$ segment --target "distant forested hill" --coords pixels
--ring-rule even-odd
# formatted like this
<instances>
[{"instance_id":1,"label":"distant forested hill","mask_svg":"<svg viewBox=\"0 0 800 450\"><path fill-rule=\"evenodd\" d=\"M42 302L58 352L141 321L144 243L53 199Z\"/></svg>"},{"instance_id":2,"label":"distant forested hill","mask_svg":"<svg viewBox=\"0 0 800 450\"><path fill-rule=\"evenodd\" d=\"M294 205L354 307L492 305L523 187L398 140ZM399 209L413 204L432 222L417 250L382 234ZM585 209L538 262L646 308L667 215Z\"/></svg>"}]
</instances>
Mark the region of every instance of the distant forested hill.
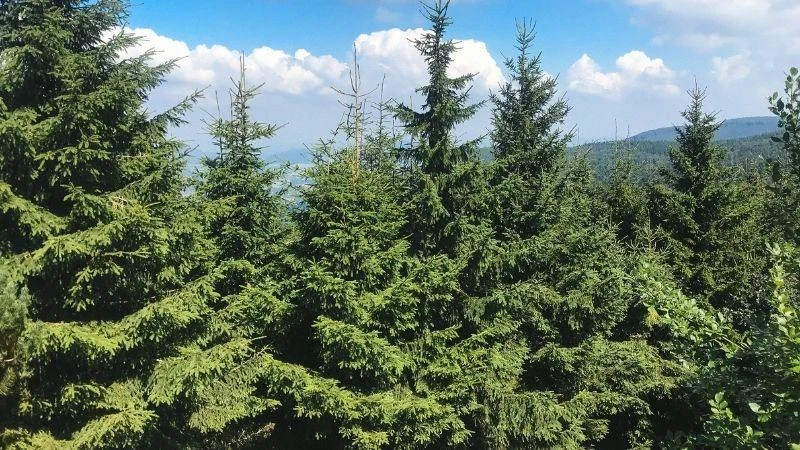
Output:
<instances>
[{"instance_id":1,"label":"distant forested hill","mask_svg":"<svg viewBox=\"0 0 800 450\"><path fill-rule=\"evenodd\" d=\"M716 134L717 140L728 140L752 137L777 132L777 117L746 117L726 120ZM628 138L632 141L673 141L676 135L674 127L665 127L644 132Z\"/></svg>"},{"instance_id":2,"label":"distant forested hill","mask_svg":"<svg viewBox=\"0 0 800 450\"><path fill-rule=\"evenodd\" d=\"M587 152L589 160L598 168L601 173L607 169L616 150L632 154L637 166L644 168L651 165L668 164L667 149L675 144L674 140L638 141L629 139L621 141L611 141L586 144L570 148L573 153ZM746 161L763 161L781 156L781 145L772 141L771 137L776 133L769 133L760 135L731 139L722 139L717 142L729 150L729 158L727 162L731 164L736 164Z\"/></svg>"},{"instance_id":3,"label":"distant forested hill","mask_svg":"<svg viewBox=\"0 0 800 450\"><path fill-rule=\"evenodd\" d=\"M625 139L627 140L589 143L571 147L570 152L574 154L586 153L589 159L602 175L609 166L616 150L632 154L637 166L645 169L649 166L668 164L667 148L675 144L674 140L659 140L653 141ZM724 139L717 141L730 151L729 164L735 164L746 161L764 161L781 156L781 145L772 141L771 137L776 133L767 133L758 135L732 139ZM491 150L488 146L480 150L481 159L487 161L491 159Z\"/></svg>"},{"instance_id":4,"label":"distant forested hill","mask_svg":"<svg viewBox=\"0 0 800 450\"><path fill-rule=\"evenodd\" d=\"M772 142L771 137L777 135L777 119L773 117L749 117L726 120L716 135L718 142L730 151L729 163L734 164L748 160L758 161L778 157L781 150L780 144ZM602 173L608 166L616 149L632 153L638 166L645 168L649 165L664 164L668 163L667 149L675 143L675 127L667 127L647 131L623 140L588 143L575 146L569 150L573 153L587 152L590 160ZM491 159L491 148L481 148L481 158L486 161Z\"/></svg>"}]
</instances>

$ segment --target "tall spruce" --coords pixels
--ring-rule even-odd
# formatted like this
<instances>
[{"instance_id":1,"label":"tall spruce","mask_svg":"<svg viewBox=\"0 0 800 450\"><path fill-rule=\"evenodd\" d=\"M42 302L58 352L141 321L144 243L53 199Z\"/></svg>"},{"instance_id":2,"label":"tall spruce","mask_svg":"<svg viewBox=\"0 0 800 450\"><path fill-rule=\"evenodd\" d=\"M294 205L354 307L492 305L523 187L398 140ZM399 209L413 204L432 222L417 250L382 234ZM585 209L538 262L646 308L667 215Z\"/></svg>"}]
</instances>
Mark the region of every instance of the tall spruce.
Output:
<instances>
[{"instance_id":1,"label":"tall spruce","mask_svg":"<svg viewBox=\"0 0 800 450\"><path fill-rule=\"evenodd\" d=\"M683 116L686 121L685 126L676 128L678 142L669 151L672 168L663 172L664 182L654 184L650 203L651 223L663 230L665 237L663 245L670 256L670 261L687 294L698 295L735 314L740 322L756 318L766 308L766 253L763 236L757 224L760 205L754 201L757 197L737 173L737 169L723 165L727 150L713 141L721 124L714 115L704 112L705 91L696 87L690 94L691 101Z\"/></svg>"},{"instance_id":2,"label":"tall spruce","mask_svg":"<svg viewBox=\"0 0 800 450\"><path fill-rule=\"evenodd\" d=\"M198 191L204 199L217 202L220 207L211 220L209 232L218 245L220 260L246 260L259 267L274 262L281 250L278 246L282 230L281 202L277 184L282 172L268 166L263 159L263 141L273 137L279 126L257 122L252 117L251 104L262 86L247 85L245 65L242 58L239 78L229 92L230 108L230 118L218 117L207 123L207 131L217 146L216 153L202 160L203 166Z\"/></svg>"},{"instance_id":3,"label":"tall spruce","mask_svg":"<svg viewBox=\"0 0 800 450\"><path fill-rule=\"evenodd\" d=\"M517 24L517 57L504 60L510 78L492 98L493 110L492 152L494 157L493 172L493 189L499 209L495 219L502 235L528 237L541 230L542 210L536 204L542 191L546 188L548 177L564 164L566 156L565 147L573 137L572 132L564 132L561 127L570 109L564 98L557 98L557 80L544 72L541 67L541 54L533 54L535 30L531 23L524 21Z\"/></svg>"},{"instance_id":4,"label":"tall spruce","mask_svg":"<svg viewBox=\"0 0 800 450\"><path fill-rule=\"evenodd\" d=\"M260 87L247 84L243 59L238 77L230 91L230 117L218 117L207 123L208 131L217 147L213 156L205 157L197 180L193 206L201 217L213 265L207 277L212 295L202 324L178 351L158 362L150 379L151 398L160 404L181 403L182 409L172 417L177 428L191 439L180 442L183 446L242 447L257 445L269 435L270 423L259 421L279 404L264 386L275 387L265 379L270 371L281 373L270 351L279 334L279 323L288 305L279 299L281 276L286 251L281 247L289 233L277 184L282 172L262 161L260 144L276 132L277 126L254 121L250 107Z\"/></svg>"},{"instance_id":5,"label":"tall spruce","mask_svg":"<svg viewBox=\"0 0 800 450\"><path fill-rule=\"evenodd\" d=\"M659 398L672 390L682 374L677 365L664 359L646 340L648 329L641 311L636 308L640 298L628 274L638 265L618 242L595 185L593 173L583 157L567 158L567 145L572 135L559 129L569 109L563 99L556 98L556 80L542 74L539 57L531 57L534 30L526 22L518 27L518 57L507 61L510 81L495 98L493 145L496 156L492 184L498 210L495 221L503 250L497 257L501 283L486 297L472 302L474 318L480 324L503 317L512 318L515 329L513 345L522 347L525 361L510 384L516 387L499 402L486 410L495 417L487 445L493 448L570 448L599 447L616 448L652 445L658 435L656 418ZM619 383L618 367L626 367L625 383Z\"/></svg>"},{"instance_id":6,"label":"tall spruce","mask_svg":"<svg viewBox=\"0 0 800 450\"><path fill-rule=\"evenodd\" d=\"M204 276L209 257L196 215L180 193L184 190L182 144L167 137L167 128L178 124L190 100L165 113L148 118L144 101L174 64L150 66L150 53L128 59L122 55L137 39L122 32L103 38L123 24L126 6L117 0L82 1L12 0L0 4L0 178L0 249L17 287L3 288L4 295L27 291L27 318L14 352L22 386L16 404L4 412L2 446L14 448L82 448L183 447L184 424L174 420L180 403L156 401L150 378L158 361L174 354L193 337L191 331L209 309L212 285Z\"/></svg>"},{"instance_id":7,"label":"tall spruce","mask_svg":"<svg viewBox=\"0 0 800 450\"><path fill-rule=\"evenodd\" d=\"M492 239L491 230L486 220L487 199L485 170L477 155L479 139L458 143L453 136L455 127L471 119L484 102L469 104L469 96L474 73L450 78L448 71L458 47L457 42L447 39L446 32L452 21L448 15L449 1L438 0L431 5L425 5L422 12L432 27L413 43L427 63L429 84L416 90L424 97L424 104L420 112L402 104L396 106L396 115L412 139L410 144L401 150L401 158L408 164L414 207L407 229L412 236L414 250L424 255L443 253L461 261L464 266L464 287L468 293L485 291L484 283L492 268L486 265L486 254L490 252Z\"/></svg>"}]
</instances>

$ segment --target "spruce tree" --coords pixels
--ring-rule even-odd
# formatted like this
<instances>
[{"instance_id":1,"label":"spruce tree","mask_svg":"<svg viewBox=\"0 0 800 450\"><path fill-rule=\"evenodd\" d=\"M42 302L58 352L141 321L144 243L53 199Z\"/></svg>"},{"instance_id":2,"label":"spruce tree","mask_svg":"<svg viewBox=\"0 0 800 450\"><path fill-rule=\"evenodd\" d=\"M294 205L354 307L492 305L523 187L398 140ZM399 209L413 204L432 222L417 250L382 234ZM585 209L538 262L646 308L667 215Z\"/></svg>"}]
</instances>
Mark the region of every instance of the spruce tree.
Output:
<instances>
[{"instance_id":1,"label":"spruce tree","mask_svg":"<svg viewBox=\"0 0 800 450\"><path fill-rule=\"evenodd\" d=\"M652 445L657 434L655 417L659 398L672 390L681 373L675 364L665 360L646 340L648 330L642 312L636 306L640 298L627 274L638 265L618 242L595 183L594 176L584 157L568 158L566 147L572 135L559 128L570 108L556 96L555 79L543 76L538 57L530 57L534 30L526 24L518 26L519 56L506 62L511 80L495 98L493 144L496 157L492 181L498 211L494 216L502 247L495 261L502 275L491 295L472 302L474 320L480 325L504 317L512 318L515 331L512 345L524 347L525 359L502 402L486 409L495 420L487 432L489 448L583 448L587 446L613 448Z\"/></svg>"},{"instance_id":2,"label":"spruce tree","mask_svg":"<svg viewBox=\"0 0 800 450\"><path fill-rule=\"evenodd\" d=\"M209 233L216 241L220 260L246 260L259 267L274 261L281 251L277 246L282 230L280 192L277 185L282 172L267 166L262 157L263 147L259 146L262 141L273 137L278 128L276 125L257 122L252 119L251 104L261 86L249 86L246 80L246 69L242 60L240 75L230 92L230 118L218 117L208 123L208 133L217 145L217 153L202 160L203 169L198 187L198 191L203 199L219 203L220 211L211 218Z\"/></svg>"},{"instance_id":3,"label":"spruce tree","mask_svg":"<svg viewBox=\"0 0 800 450\"><path fill-rule=\"evenodd\" d=\"M154 399L151 383L156 364L190 342L213 297L210 282L205 275L209 257L196 214L181 195L186 185L183 175L182 144L167 137L167 128L181 123L181 115L192 99L158 116L148 117L144 103L149 92L158 85L173 63L150 66L150 53L129 59L120 55L137 40L124 32L104 40L104 35L123 24L125 5L115 0L85 1L13 0L0 4L0 169L0 249L8 267L16 267L11 297L28 298L27 318L15 350L21 387L16 404L4 412L3 445L11 448L76 447L81 448L184 447L184 424L176 420L179 402L163 403Z\"/></svg>"},{"instance_id":4,"label":"spruce tree","mask_svg":"<svg viewBox=\"0 0 800 450\"><path fill-rule=\"evenodd\" d=\"M423 255L442 253L462 261L464 268L463 282L466 293L481 292L492 270L486 263L492 240L491 228L485 219L487 207L486 178L484 169L477 155L479 139L458 143L453 136L455 127L472 118L484 102L469 104L469 95L474 73L450 78L448 71L459 45L446 37L446 32L452 21L448 15L449 1L438 0L431 5L425 5L422 12L431 25L431 29L413 43L427 63L429 84L416 90L425 98L421 112L402 104L396 106L396 115L411 137L411 144L401 150L400 156L408 165L414 209L407 228L412 237L415 251Z\"/></svg>"},{"instance_id":5,"label":"spruce tree","mask_svg":"<svg viewBox=\"0 0 800 450\"><path fill-rule=\"evenodd\" d=\"M653 185L650 205L651 223L662 230L664 236L663 245L670 256L670 261L686 292L691 295L698 295L737 315L740 323L756 318L764 310L766 301L765 254L762 235L757 225L759 204L753 201L757 198L737 175L734 168L726 167L723 162L727 152L724 148L714 142L714 135L721 125L713 115L704 112L705 91L696 88L690 92L691 101L687 110L682 113L687 125L676 128L678 142L669 151L672 168L663 172L664 182Z\"/></svg>"},{"instance_id":6,"label":"spruce tree","mask_svg":"<svg viewBox=\"0 0 800 450\"><path fill-rule=\"evenodd\" d=\"M574 137L571 132L564 132L560 127L571 109L563 98L557 98L557 79L544 73L541 67L541 54L532 54L536 29L528 22L517 23L517 57L506 59L505 64L510 80L502 86L498 93L492 95L493 111L492 152L494 157L493 172L493 189L499 209L495 221L504 236L531 236L541 230L542 217L537 216L543 211L535 204L546 185L548 176L558 170L565 162L567 143Z\"/></svg>"},{"instance_id":7,"label":"spruce tree","mask_svg":"<svg viewBox=\"0 0 800 450\"><path fill-rule=\"evenodd\" d=\"M278 297L284 251L281 246L288 230L277 184L282 172L267 166L261 158L260 142L273 136L278 127L254 121L250 106L260 87L247 84L243 60L240 75L230 91L230 117L218 117L207 123L209 133L217 146L216 155L202 159L192 204L202 221L213 266L206 277L213 292L202 325L178 351L159 361L150 380L151 399L158 404L180 403L183 408L174 416L175 428L190 437L180 445L245 447L255 445L267 436L270 428L257 420L279 403L258 389L263 384L266 371L272 370L270 348L276 340L277 324L286 306Z\"/></svg>"},{"instance_id":8,"label":"spruce tree","mask_svg":"<svg viewBox=\"0 0 800 450\"><path fill-rule=\"evenodd\" d=\"M464 439L467 430L453 407L419 376L443 350L454 331L447 326L452 322L449 305L455 286L454 270L445 258L419 260L409 255L409 244L400 233L407 212L400 202L400 193L387 170L354 169L353 149L349 148L317 163L307 174L312 184L302 191L303 207L296 219L300 234L295 252L297 269L292 298L293 315L281 356L282 360L298 365L331 385L326 388L342 397L343 404L327 406L302 403L302 399L286 400L286 417L277 423L274 438L278 447L329 448L421 448L456 444ZM304 419L296 411L318 410Z\"/></svg>"}]
</instances>

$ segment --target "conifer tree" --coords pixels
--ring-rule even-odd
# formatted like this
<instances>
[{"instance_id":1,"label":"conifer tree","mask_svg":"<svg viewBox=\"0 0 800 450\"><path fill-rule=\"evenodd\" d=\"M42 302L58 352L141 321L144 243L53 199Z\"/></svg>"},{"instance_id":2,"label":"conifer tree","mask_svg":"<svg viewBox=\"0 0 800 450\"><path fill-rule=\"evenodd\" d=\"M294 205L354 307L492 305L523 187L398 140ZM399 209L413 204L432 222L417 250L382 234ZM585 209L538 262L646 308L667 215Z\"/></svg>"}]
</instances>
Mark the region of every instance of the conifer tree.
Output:
<instances>
[{"instance_id":1,"label":"conifer tree","mask_svg":"<svg viewBox=\"0 0 800 450\"><path fill-rule=\"evenodd\" d=\"M433 358L442 357L443 347L455 331L447 327L453 321L449 307L455 288L454 270L446 258L419 260L409 255L409 243L400 236L407 212L400 202L400 192L386 170L354 169L354 148L349 148L317 163L307 174L312 183L303 193L304 206L297 218L300 235L298 240L292 323L282 360L299 365L339 389L345 403L336 407L341 410L322 410L318 418L309 415L308 421L300 421L292 410L314 408L301 402L287 401L287 418L277 424L274 438L280 447L329 448L424 448L453 445L463 440L467 432L457 413L444 397L420 378L420 373L428 370Z\"/></svg>"},{"instance_id":2,"label":"conifer tree","mask_svg":"<svg viewBox=\"0 0 800 450\"><path fill-rule=\"evenodd\" d=\"M277 339L278 323L287 305L278 298L284 251L281 247L287 231L282 203L276 184L282 172L267 166L261 158L260 142L274 135L277 126L254 122L250 106L260 87L247 84L243 59L239 76L230 92L230 117L218 117L206 125L217 146L218 154L202 159L202 169L197 180L193 206L201 217L213 265L206 278L212 291L203 323L178 351L158 362L150 379L151 399L158 404L180 403L183 407L174 415L175 429L190 437L180 445L225 446L245 447L258 444L269 435L270 426L257 422L279 403L258 388L265 384L265 373L274 368L269 350Z\"/></svg>"},{"instance_id":3,"label":"conifer tree","mask_svg":"<svg viewBox=\"0 0 800 450\"><path fill-rule=\"evenodd\" d=\"M764 310L765 295L765 251L761 250L763 240L756 224L759 206L745 184L738 180L734 169L722 164L727 150L712 141L721 124L714 116L703 111L705 91L696 88L690 92L691 102L683 116L686 120L686 126L677 128L677 145L668 151L673 169L663 171L664 183L654 185L651 201L652 224L661 228L666 235L665 246L676 274L683 284L685 291L691 295L699 295L710 300L716 306L729 310L737 315L740 323Z\"/></svg>"},{"instance_id":4,"label":"conifer tree","mask_svg":"<svg viewBox=\"0 0 800 450\"><path fill-rule=\"evenodd\" d=\"M503 235L520 236L530 236L540 231L542 218L536 216L543 211L535 204L544 188L549 176L565 163L565 147L574 135L560 129L570 109L564 98L556 98L557 88L557 79L548 75L541 69L541 54L533 54L534 28L529 22L517 23L517 58L506 58L505 65L509 73L510 80L501 87L499 93L492 95L493 113L492 151L494 156L493 187L499 208L496 219Z\"/></svg>"},{"instance_id":5,"label":"conifer tree","mask_svg":"<svg viewBox=\"0 0 800 450\"><path fill-rule=\"evenodd\" d=\"M150 377L158 360L172 355L194 338L190 330L199 324L213 298L211 284L205 275L208 258L198 219L181 194L185 187L180 143L167 137L167 128L181 123L181 115L192 99L158 116L148 117L143 104L149 92L158 85L173 63L150 66L150 53L128 59L122 55L137 39L122 32L104 40L104 35L123 24L125 4L112 0L89 1L13 0L0 4L0 179L0 249L8 267L17 267L11 294L29 299L27 318L15 350L22 387L16 404L4 413L3 445L12 448L74 447L79 448L183 447L184 424L175 421L180 404L154 401Z\"/></svg>"},{"instance_id":6,"label":"conifer tree","mask_svg":"<svg viewBox=\"0 0 800 450\"><path fill-rule=\"evenodd\" d=\"M492 269L486 266L487 255L492 247L491 229L486 220L487 199L484 169L477 155L477 147L480 139L459 143L452 137L455 127L471 118L484 103L468 104L474 73L450 78L448 71L459 45L446 37L446 30L452 23L448 13L449 1L438 0L431 5L424 5L423 14L430 21L431 29L413 43L427 62L429 84L416 90L426 99L420 112L401 104L396 107L396 115L412 139L410 146L401 150L401 158L409 164L411 188L415 207L408 225L415 251L425 255L442 253L463 261L465 267L462 279L470 281L463 286L469 293L483 290L483 280Z\"/></svg>"},{"instance_id":7,"label":"conifer tree","mask_svg":"<svg viewBox=\"0 0 800 450\"><path fill-rule=\"evenodd\" d=\"M526 357L512 384L515 388L504 396L504 402L487 407L488 415L497 415L488 440L490 448L537 448L632 447L652 444L657 434L655 417L658 398L671 390L681 374L676 365L663 359L644 338L648 330L636 306L639 298L627 274L637 265L617 241L594 182L593 173L582 156L569 160L566 153L571 134L558 129L570 108L556 96L556 82L541 72L539 57L530 57L534 31L526 24L518 26L519 56L507 63L510 81L495 98L493 145L496 158L492 182L498 208L495 222L503 249L496 260L502 277L491 295L473 302L473 316L479 325L500 317L514 318L515 333L514 345L523 346ZM614 367L626 367L624 377ZM618 384L618 377L627 378L624 384Z\"/></svg>"},{"instance_id":8,"label":"conifer tree","mask_svg":"<svg viewBox=\"0 0 800 450\"><path fill-rule=\"evenodd\" d=\"M220 209L211 220L209 232L215 239L220 253L218 257L221 261L232 260L246 260L259 267L274 261L281 250L277 246L282 229L281 218L280 192L276 190L280 172L267 166L262 158L260 142L273 136L278 129L276 125L257 122L252 119L251 104L261 86L248 86L245 76L246 69L242 60L239 80L235 82L230 94L230 118L219 117L208 123L208 132L217 145L217 154L203 159L203 170L198 188L199 192L204 199L220 203Z\"/></svg>"}]
</instances>

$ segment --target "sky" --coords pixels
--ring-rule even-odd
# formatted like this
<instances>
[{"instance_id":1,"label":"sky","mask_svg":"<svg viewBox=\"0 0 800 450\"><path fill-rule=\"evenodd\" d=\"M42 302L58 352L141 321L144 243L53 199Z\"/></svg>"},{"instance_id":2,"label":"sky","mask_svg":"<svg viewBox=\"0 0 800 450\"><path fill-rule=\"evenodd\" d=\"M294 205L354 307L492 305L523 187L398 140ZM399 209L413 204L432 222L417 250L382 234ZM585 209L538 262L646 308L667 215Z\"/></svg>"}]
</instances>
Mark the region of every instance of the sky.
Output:
<instances>
[{"instance_id":1,"label":"sky","mask_svg":"<svg viewBox=\"0 0 800 450\"><path fill-rule=\"evenodd\" d=\"M528 19L536 24L535 50L542 53L542 69L558 79L559 89L573 108L564 127L575 127L580 143L626 136L654 128L679 124L688 98L686 91L696 85L708 88L707 108L723 118L768 115L766 97L783 86L784 73L800 60L800 16L800 1L788 0L452 0L449 36L459 42L450 75L477 73L471 95L476 102L485 99L506 80L503 58L515 56L515 22ZM283 125L264 153L268 158L302 160L303 149L328 136L342 117L341 99L331 87L346 89L353 50L357 48L364 86L368 89L384 82L384 97L419 105L414 89L426 82L425 64L409 40L424 34L427 24L414 0L134 0L125 28L142 37L138 46L129 50L131 56L153 48L155 63L179 57L178 66L152 95L149 107L155 112L169 107L196 89L205 89L203 99L188 118L190 123L174 133L203 153L212 151L203 131L203 121L225 112L231 78L237 76L240 56L244 56L249 83L264 85L251 110L256 120ZM469 138L485 134L490 128L490 107L486 106L474 119L457 130L460 138Z\"/></svg>"}]
</instances>

